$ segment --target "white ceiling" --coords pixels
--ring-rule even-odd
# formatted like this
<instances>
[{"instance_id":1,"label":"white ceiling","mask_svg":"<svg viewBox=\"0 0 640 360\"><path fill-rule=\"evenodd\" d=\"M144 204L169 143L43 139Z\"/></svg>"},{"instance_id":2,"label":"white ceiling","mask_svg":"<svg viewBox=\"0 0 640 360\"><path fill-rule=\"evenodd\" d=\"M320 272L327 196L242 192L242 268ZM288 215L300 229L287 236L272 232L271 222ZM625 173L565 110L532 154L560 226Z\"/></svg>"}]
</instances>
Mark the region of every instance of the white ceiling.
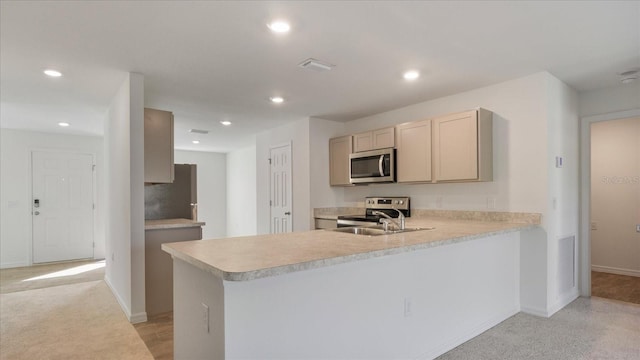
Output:
<instances>
[{"instance_id":1,"label":"white ceiling","mask_svg":"<svg viewBox=\"0 0 640 360\"><path fill-rule=\"evenodd\" d=\"M1 1L0 39L1 127L79 134L100 135L110 101L128 72L139 72L145 75L145 106L174 111L176 148L224 152L250 145L253 134L285 123L310 116L345 121L546 70L579 91L621 86L619 72L640 67L640 1L531 1L412 2L390 1L281 2L263 1L94 1L90 2L68 1ZM298 68L297 64L310 56L336 65L332 71L320 73ZM288 19L293 30L287 35L273 35L265 24L273 19ZM423 76L409 84L401 76L406 69L418 69ZM189 128L210 130L211 134L197 137L202 143L193 146ZM46 68L58 69L65 75L59 79L46 78L41 72ZM268 102L269 96L282 95L287 101L279 106ZM71 123L69 129L56 126L59 120ZM222 127L220 120L232 120L233 126Z\"/></svg>"}]
</instances>

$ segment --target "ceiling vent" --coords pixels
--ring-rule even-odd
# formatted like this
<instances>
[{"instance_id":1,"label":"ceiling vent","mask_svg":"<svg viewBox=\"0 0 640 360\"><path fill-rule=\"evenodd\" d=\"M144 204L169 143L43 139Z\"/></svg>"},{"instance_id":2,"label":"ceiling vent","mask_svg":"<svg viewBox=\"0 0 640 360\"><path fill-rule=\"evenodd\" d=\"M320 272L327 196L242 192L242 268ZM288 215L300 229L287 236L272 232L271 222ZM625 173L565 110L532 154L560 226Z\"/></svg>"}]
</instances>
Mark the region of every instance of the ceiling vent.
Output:
<instances>
[{"instance_id":1,"label":"ceiling vent","mask_svg":"<svg viewBox=\"0 0 640 360\"><path fill-rule=\"evenodd\" d=\"M208 134L209 132L208 130L192 129L191 130L190 128L189 133L204 134Z\"/></svg>"},{"instance_id":2,"label":"ceiling vent","mask_svg":"<svg viewBox=\"0 0 640 360\"><path fill-rule=\"evenodd\" d=\"M301 62L298 66L305 69L312 70L318 72L322 72L331 70L335 65L330 64L316 59L310 58Z\"/></svg>"}]
</instances>

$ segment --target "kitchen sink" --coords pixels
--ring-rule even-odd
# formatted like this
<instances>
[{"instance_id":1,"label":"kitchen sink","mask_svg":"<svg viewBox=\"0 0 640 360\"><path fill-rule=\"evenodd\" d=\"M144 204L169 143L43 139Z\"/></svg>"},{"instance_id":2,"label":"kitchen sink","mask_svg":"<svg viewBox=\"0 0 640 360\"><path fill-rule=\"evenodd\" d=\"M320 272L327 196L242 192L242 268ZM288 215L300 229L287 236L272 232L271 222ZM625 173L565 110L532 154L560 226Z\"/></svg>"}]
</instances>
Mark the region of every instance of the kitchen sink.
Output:
<instances>
[{"instance_id":1,"label":"kitchen sink","mask_svg":"<svg viewBox=\"0 0 640 360\"><path fill-rule=\"evenodd\" d=\"M354 234L359 235L372 236L389 235L410 232L426 230L431 230L435 229L434 227L416 228L406 228L402 230L390 230L386 231L380 226L376 226L372 227L343 227L329 230L333 231Z\"/></svg>"}]
</instances>

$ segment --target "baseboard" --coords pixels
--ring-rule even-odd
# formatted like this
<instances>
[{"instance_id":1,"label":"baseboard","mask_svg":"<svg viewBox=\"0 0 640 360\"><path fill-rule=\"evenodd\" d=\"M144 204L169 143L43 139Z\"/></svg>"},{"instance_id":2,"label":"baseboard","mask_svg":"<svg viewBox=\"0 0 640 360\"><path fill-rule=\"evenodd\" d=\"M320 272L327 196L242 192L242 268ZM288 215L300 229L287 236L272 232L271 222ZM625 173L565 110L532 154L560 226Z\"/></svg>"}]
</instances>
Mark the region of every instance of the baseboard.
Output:
<instances>
[{"instance_id":1,"label":"baseboard","mask_svg":"<svg viewBox=\"0 0 640 360\"><path fill-rule=\"evenodd\" d=\"M521 308L521 312L531 315L547 318L550 316L547 310L548 309L532 307L522 306Z\"/></svg>"},{"instance_id":2,"label":"baseboard","mask_svg":"<svg viewBox=\"0 0 640 360\"><path fill-rule=\"evenodd\" d=\"M418 360L428 360L433 359L449 351L495 326L521 311L515 307L511 309L498 314L486 321L470 328L465 331L460 335L453 338L445 342L426 353L422 354L414 359Z\"/></svg>"},{"instance_id":3,"label":"baseboard","mask_svg":"<svg viewBox=\"0 0 640 360\"><path fill-rule=\"evenodd\" d=\"M627 269L611 267L604 266L592 265L590 270L597 272L612 273L610 274L624 275L629 276L640 277L640 271L636 270Z\"/></svg>"},{"instance_id":4,"label":"baseboard","mask_svg":"<svg viewBox=\"0 0 640 360\"><path fill-rule=\"evenodd\" d=\"M579 292L577 288L575 288L570 292L561 296L560 300L559 300L551 306L549 307L548 312L548 317L552 316L554 314L572 302L579 297Z\"/></svg>"},{"instance_id":5,"label":"baseboard","mask_svg":"<svg viewBox=\"0 0 640 360\"><path fill-rule=\"evenodd\" d=\"M0 269L4 269L13 268L30 266L30 264L26 262L13 262L11 263L4 263L0 264Z\"/></svg>"},{"instance_id":6,"label":"baseboard","mask_svg":"<svg viewBox=\"0 0 640 360\"><path fill-rule=\"evenodd\" d=\"M146 312L142 312L140 313L132 314L129 318L130 323L135 324L139 323L146 322L148 318L147 319L147 314Z\"/></svg>"}]
</instances>

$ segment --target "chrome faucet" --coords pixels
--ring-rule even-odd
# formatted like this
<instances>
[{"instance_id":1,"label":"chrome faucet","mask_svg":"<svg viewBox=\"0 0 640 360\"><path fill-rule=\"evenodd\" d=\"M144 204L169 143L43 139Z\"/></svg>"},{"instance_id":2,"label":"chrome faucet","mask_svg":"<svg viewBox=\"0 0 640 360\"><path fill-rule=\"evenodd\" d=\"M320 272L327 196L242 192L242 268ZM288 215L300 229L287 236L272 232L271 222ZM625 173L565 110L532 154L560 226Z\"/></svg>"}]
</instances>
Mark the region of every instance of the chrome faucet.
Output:
<instances>
[{"instance_id":1,"label":"chrome faucet","mask_svg":"<svg viewBox=\"0 0 640 360\"><path fill-rule=\"evenodd\" d=\"M388 231L388 226L389 222L393 223L399 230L405 230L405 217L403 213L399 210L397 209L392 209L396 211L397 211L399 215L398 217L399 223L390 216L384 212L380 211L373 211L372 214L375 215L379 215L385 217L380 219L380 222L384 224L384 231Z\"/></svg>"}]
</instances>

